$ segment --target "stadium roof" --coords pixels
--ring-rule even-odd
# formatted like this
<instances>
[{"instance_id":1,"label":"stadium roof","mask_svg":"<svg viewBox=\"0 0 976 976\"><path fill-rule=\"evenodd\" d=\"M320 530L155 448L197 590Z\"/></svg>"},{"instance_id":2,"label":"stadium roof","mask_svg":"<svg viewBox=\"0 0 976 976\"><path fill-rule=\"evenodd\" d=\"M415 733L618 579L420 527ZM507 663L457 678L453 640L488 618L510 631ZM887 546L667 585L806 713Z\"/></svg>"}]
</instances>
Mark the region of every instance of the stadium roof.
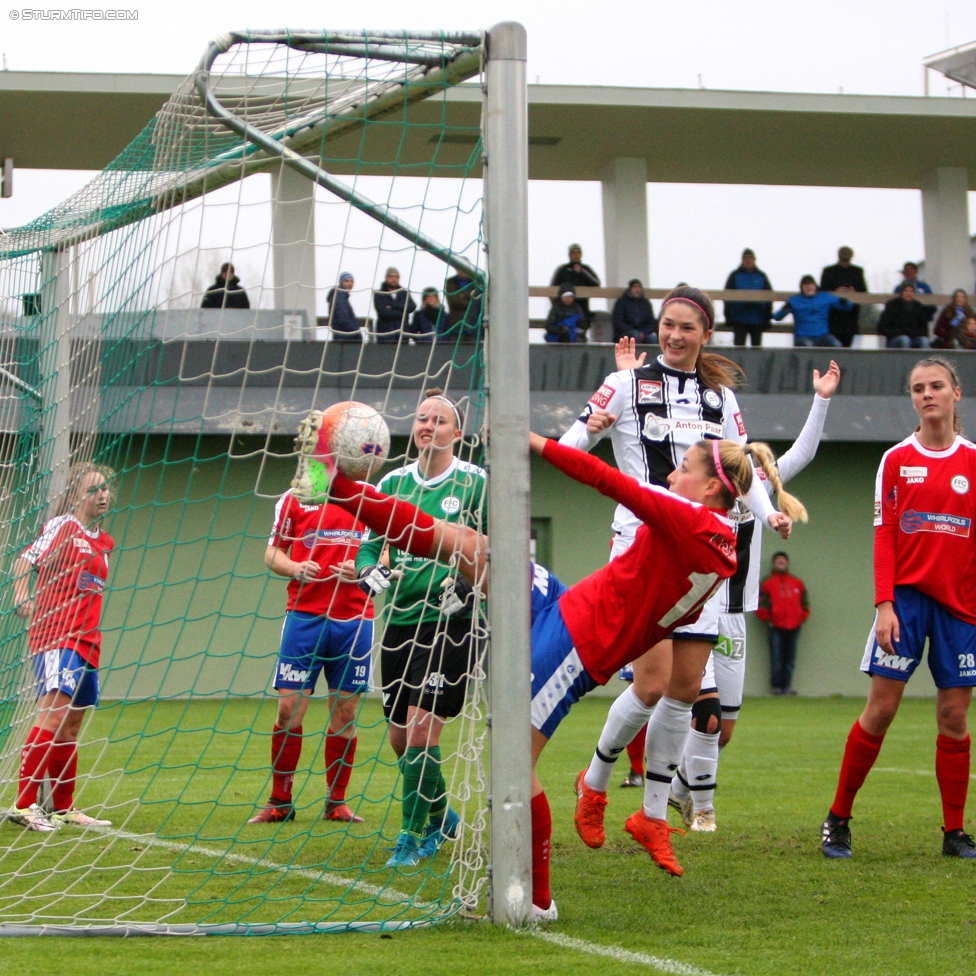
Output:
<instances>
[{"instance_id":1,"label":"stadium roof","mask_svg":"<svg viewBox=\"0 0 976 976\"><path fill-rule=\"evenodd\" d=\"M976 100L953 98L809 94L576 86L529 85L531 179L598 180L609 161L618 157L645 157L649 181L919 188L925 175L937 167L969 167L971 189L976 189ZM126 146L183 80L182 76L0 71L0 156L12 156L17 167L100 170ZM410 120L421 124L399 153L399 166L410 165L415 145L417 162L428 158L435 130L424 131L423 122L440 123L440 112L433 103L413 107ZM448 124L477 127L481 100L476 86L466 85L448 92ZM473 137L461 135L438 150L440 165L461 165L470 155ZM399 136L378 126L365 152L366 159L389 160ZM363 158L364 148L355 134L334 143L329 157ZM333 161L329 167L338 174L351 169ZM367 171L381 174L385 167L378 163Z\"/></svg>"},{"instance_id":2,"label":"stadium roof","mask_svg":"<svg viewBox=\"0 0 976 976\"><path fill-rule=\"evenodd\" d=\"M922 61L926 68L939 71L950 79L972 88L976 88L976 41L929 56Z\"/></svg>"}]
</instances>

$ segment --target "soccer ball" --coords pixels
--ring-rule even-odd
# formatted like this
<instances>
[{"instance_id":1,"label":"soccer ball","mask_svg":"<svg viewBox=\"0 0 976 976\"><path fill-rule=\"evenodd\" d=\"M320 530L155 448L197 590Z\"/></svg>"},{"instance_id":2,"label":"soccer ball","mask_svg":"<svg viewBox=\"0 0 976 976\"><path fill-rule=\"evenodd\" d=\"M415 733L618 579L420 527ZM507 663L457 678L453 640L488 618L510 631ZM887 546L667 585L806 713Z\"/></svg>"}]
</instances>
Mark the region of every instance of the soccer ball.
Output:
<instances>
[{"instance_id":1,"label":"soccer ball","mask_svg":"<svg viewBox=\"0 0 976 976\"><path fill-rule=\"evenodd\" d=\"M373 408L365 404L353 401L344 401L334 405L322 413L316 456L332 455L335 459L337 466L347 477L358 480L364 479L388 458L390 447L390 435L388 427L382 416Z\"/></svg>"}]
</instances>

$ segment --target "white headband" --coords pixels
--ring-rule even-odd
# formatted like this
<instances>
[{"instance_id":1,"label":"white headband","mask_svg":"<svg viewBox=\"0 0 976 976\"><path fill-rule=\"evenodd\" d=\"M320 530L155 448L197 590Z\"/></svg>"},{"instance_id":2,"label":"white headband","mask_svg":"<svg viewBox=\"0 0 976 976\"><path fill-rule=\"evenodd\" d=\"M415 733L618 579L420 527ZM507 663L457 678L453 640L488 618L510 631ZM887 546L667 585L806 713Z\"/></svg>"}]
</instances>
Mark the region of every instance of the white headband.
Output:
<instances>
[{"instance_id":1,"label":"white headband","mask_svg":"<svg viewBox=\"0 0 976 976\"><path fill-rule=\"evenodd\" d=\"M456 404L447 397L439 394L428 397L426 399L436 399L447 403L453 410L456 420L457 429L463 431L463 423L460 412Z\"/></svg>"}]
</instances>

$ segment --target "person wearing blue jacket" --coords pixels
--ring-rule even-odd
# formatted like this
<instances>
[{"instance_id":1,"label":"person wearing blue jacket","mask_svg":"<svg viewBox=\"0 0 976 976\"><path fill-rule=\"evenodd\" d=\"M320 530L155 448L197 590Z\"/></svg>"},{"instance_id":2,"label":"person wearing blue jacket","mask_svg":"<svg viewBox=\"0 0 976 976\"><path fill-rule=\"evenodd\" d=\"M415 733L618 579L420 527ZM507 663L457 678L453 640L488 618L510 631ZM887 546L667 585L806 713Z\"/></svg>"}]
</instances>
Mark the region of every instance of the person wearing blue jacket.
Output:
<instances>
[{"instance_id":1,"label":"person wearing blue jacket","mask_svg":"<svg viewBox=\"0 0 976 976\"><path fill-rule=\"evenodd\" d=\"M788 314L792 314L794 319L794 346L818 347L841 347L841 341L829 331L829 314L833 309L847 310L851 307L851 303L829 292L820 291L812 275L804 275L800 282L800 293L791 297L772 317L776 321L780 321Z\"/></svg>"},{"instance_id":2,"label":"person wearing blue jacket","mask_svg":"<svg viewBox=\"0 0 976 976\"><path fill-rule=\"evenodd\" d=\"M340 273L338 288L332 288L329 292L327 298L329 305L329 325L332 331L332 341L349 341L362 342L362 332L361 327L350 302L351 291L354 285L354 279L352 274L348 272Z\"/></svg>"},{"instance_id":3,"label":"person wearing blue jacket","mask_svg":"<svg viewBox=\"0 0 976 976\"><path fill-rule=\"evenodd\" d=\"M433 342L436 336L445 334L450 328L450 317L441 304L437 288L429 286L423 289L420 308L415 312L409 325L405 327L404 332L419 343L428 343Z\"/></svg>"},{"instance_id":4,"label":"person wearing blue jacket","mask_svg":"<svg viewBox=\"0 0 976 976\"><path fill-rule=\"evenodd\" d=\"M772 310L772 302L749 302L725 301L725 321L732 326L735 346L745 346L748 335L754 347L761 345L762 332L769 327ZM742 252L741 265L729 275L725 285L725 290L746 290L771 291L772 287L767 275L756 266L756 257L752 249L747 248Z\"/></svg>"}]
</instances>

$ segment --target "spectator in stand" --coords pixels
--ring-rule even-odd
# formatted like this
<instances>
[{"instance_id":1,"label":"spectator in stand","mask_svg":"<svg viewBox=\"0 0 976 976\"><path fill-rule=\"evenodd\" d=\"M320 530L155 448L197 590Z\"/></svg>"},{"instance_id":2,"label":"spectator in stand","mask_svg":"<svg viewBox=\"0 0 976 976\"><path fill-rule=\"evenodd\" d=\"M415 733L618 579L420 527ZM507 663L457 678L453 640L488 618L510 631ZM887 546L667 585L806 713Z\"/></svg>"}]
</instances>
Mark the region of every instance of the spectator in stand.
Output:
<instances>
[{"instance_id":1,"label":"spectator in stand","mask_svg":"<svg viewBox=\"0 0 976 976\"><path fill-rule=\"evenodd\" d=\"M558 301L552 308L547 319L545 341L553 343L567 343L586 342L587 318L575 295L575 287L571 284L565 283L560 286Z\"/></svg>"},{"instance_id":2,"label":"spectator in stand","mask_svg":"<svg viewBox=\"0 0 976 976\"><path fill-rule=\"evenodd\" d=\"M976 349L976 314L970 314L960 326L956 329L955 339L961 349L971 350Z\"/></svg>"},{"instance_id":3,"label":"spectator in stand","mask_svg":"<svg viewBox=\"0 0 976 976\"><path fill-rule=\"evenodd\" d=\"M916 294L933 294L931 287L925 282L918 278L918 265L913 262L906 262L903 267L902 282L909 282L913 284L915 288ZM901 289L901 283L893 289L895 294L899 293Z\"/></svg>"},{"instance_id":4,"label":"spectator in stand","mask_svg":"<svg viewBox=\"0 0 976 976\"><path fill-rule=\"evenodd\" d=\"M331 328L333 341L349 341L362 342L362 329L350 303L351 291L354 286L354 276L347 271L340 274L338 286L330 289L327 298L329 305L329 327Z\"/></svg>"},{"instance_id":5,"label":"spectator in stand","mask_svg":"<svg viewBox=\"0 0 976 976\"><path fill-rule=\"evenodd\" d=\"M639 344L657 343L657 324L651 303L645 295L640 279L634 278L629 281L627 291L616 300L612 311L613 333L614 343L623 338L632 338Z\"/></svg>"},{"instance_id":6,"label":"spectator in stand","mask_svg":"<svg viewBox=\"0 0 976 976\"><path fill-rule=\"evenodd\" d=\"M747 336L751 337L751 344L755 347L761 345L762 334L769 326L772 313L772 302L747 302L725 301L725 321L732 326L735 346L745 346ZM725 290L750 290L771 291L772 287L767 275L756 266L756 258L752 249L747 248L742 252L741 265L729 275L725 285Z\"/></svg>"},{"instance_id":7,"label":"spectator in stand","mask_svg":"<svg viewBox=\"0 0 976 976\"><path fill-rule=\"evenodd\" d=\"M455 323L452 315L442 320L438 337L455 341L474 341L478 338L479 330L479 322L482 314L483 294L473 283L470 288L466 306L463 313Z\"/></svg>"},{"instance_id":8,"label":"spectator in stand","mask_svg":"<svg viewBox=\"0 0 976 976\"><path fill-rule=\"evenodd\" d=\"M802 580L789 574L789 559L785 552L776 552L772 559L772 574L761 583L757 617L770 625L768 635L770 652L771 686L773 695L796 695L792 686L792 677L795 665L797 641L802 624L809 618L810 610L806 588Z\"/></svg>"},{"instance_id":9,"label":"spectator in stand","mask_svg":"<svg viewBox=\"0 0 976 976\"><path fill-rule=\"evenodd\" d=\"M565 284L570 284L576 287L599 287L601 283L598 275L590 266L582 263L582 247L578 244L571 244L568 251L569 261L557 267L551 279L550 286L556 286L560 287ZM592 318L588 299L576 298L576 302L583 311L586 321L584 326L588 328ZM558 298L551 300L555 307L561 299L561 291Z\"/></svg>"},{"instance_id":10,"label":"spectator in stand","mask_svg":"<svg viewBox=\"0 0 976 976\"><path fill-rule=\"evenodd\" d=\"M374 305L377 315L375 330L377 342L396 342L408 322L409 317L417 308L408 290L401 287L399 270L394 267L389 267L383 282L374 293Z\"/></svg>"},{"instance_id":11,"label":"spectator in stand","mask_svg":"<svg viewBox=\"0 0 976 976\"><path fill-rule=\"evenodd\" d=\"M930 315L928 309L916 299L914 285L907 281L902 283L899 295L891 299L886 303L877 327L878 334L886 337L886 348L930 348L928 325Z\"/></svg>"},{"instance_id":12,"label":"spectator in stand","mask_svg":"<svg viewBox=\"0 0 976 976\"><path fill-rule=\"evenodd\" d=\"M409 325L405 327L404 332L419 343L429 343L434 341L435 336L441 335L450 330L450 317L441 304L437 288L429 286L423 289L420 308L415 312Z\"/></svg>"},{"instance_id":13,"label":"spectator in stand","mask_svg":"<svg viewBox=\"0 0 976 976\"><path fill-rule=\"evenodd\" d=\"M800 293L791 297L772 317L776 321L780 321L788 314L792 314L794 321L794 346L818 347L840 347L841 341L830 332L830 315L834 310L849 307L850 303L828 292L818 290L815 279L810 275L804 275L800 282Z\"/></svg>"},{"instance_id":14,"label":"spectator in stand","mask_svg":"<svg viewBox=\"0 0 976 976\"><path fill-rule=\"evenodd\" d=\"M463 319L466 319L470 304L476 297L480 298L480 294L476 293L474 280L460 271L448 278L445 283L445 291L451 325L455 325Z\"/></svg>"},{"instance_id":15,"label":"spectator in stand","mask_svg":"<svg viewBox=\"0 0 976 976\"><path fill-rule=\"evenodd\" d=\"M246 292L241 286L238 278L235 274L233 265L228 262L221 265L219 273L214 282L206 291L201 302L201 308L224 308L249 309L250 305Z\"/></svg>"},{"instance_id":16,"label":"spectator in stand","mask_svg":"<svg viewBox=\"0 0 976 976\"><path fill-rule=\"evenodd\" d=\"M963 326L967 318L976 316L976 312L969 303L967 294L964 289L958 289L953 292L952 303L942 309L934 327L934 337L931 344L933 348L951 349L955 347L956 339L956 334L960 326Z\"/></svg>"},{"instance_id":17,"label":"spectator in stand","mask_svg":"<svg viewBox=\"0 0 976 976\"><path fill-rule=\"evenodd\" d=\"M821 276L820 287L821 291L852 293L868 291L865 280L863 268L852 264L853 250L845 246L838 249L838 263L824 268ZM854 336L858 333L859 306L848 302L845 306L832 309L829 316L830 332L840 340L840 344L850 348Z\"/></svg>"}]
</instances>

